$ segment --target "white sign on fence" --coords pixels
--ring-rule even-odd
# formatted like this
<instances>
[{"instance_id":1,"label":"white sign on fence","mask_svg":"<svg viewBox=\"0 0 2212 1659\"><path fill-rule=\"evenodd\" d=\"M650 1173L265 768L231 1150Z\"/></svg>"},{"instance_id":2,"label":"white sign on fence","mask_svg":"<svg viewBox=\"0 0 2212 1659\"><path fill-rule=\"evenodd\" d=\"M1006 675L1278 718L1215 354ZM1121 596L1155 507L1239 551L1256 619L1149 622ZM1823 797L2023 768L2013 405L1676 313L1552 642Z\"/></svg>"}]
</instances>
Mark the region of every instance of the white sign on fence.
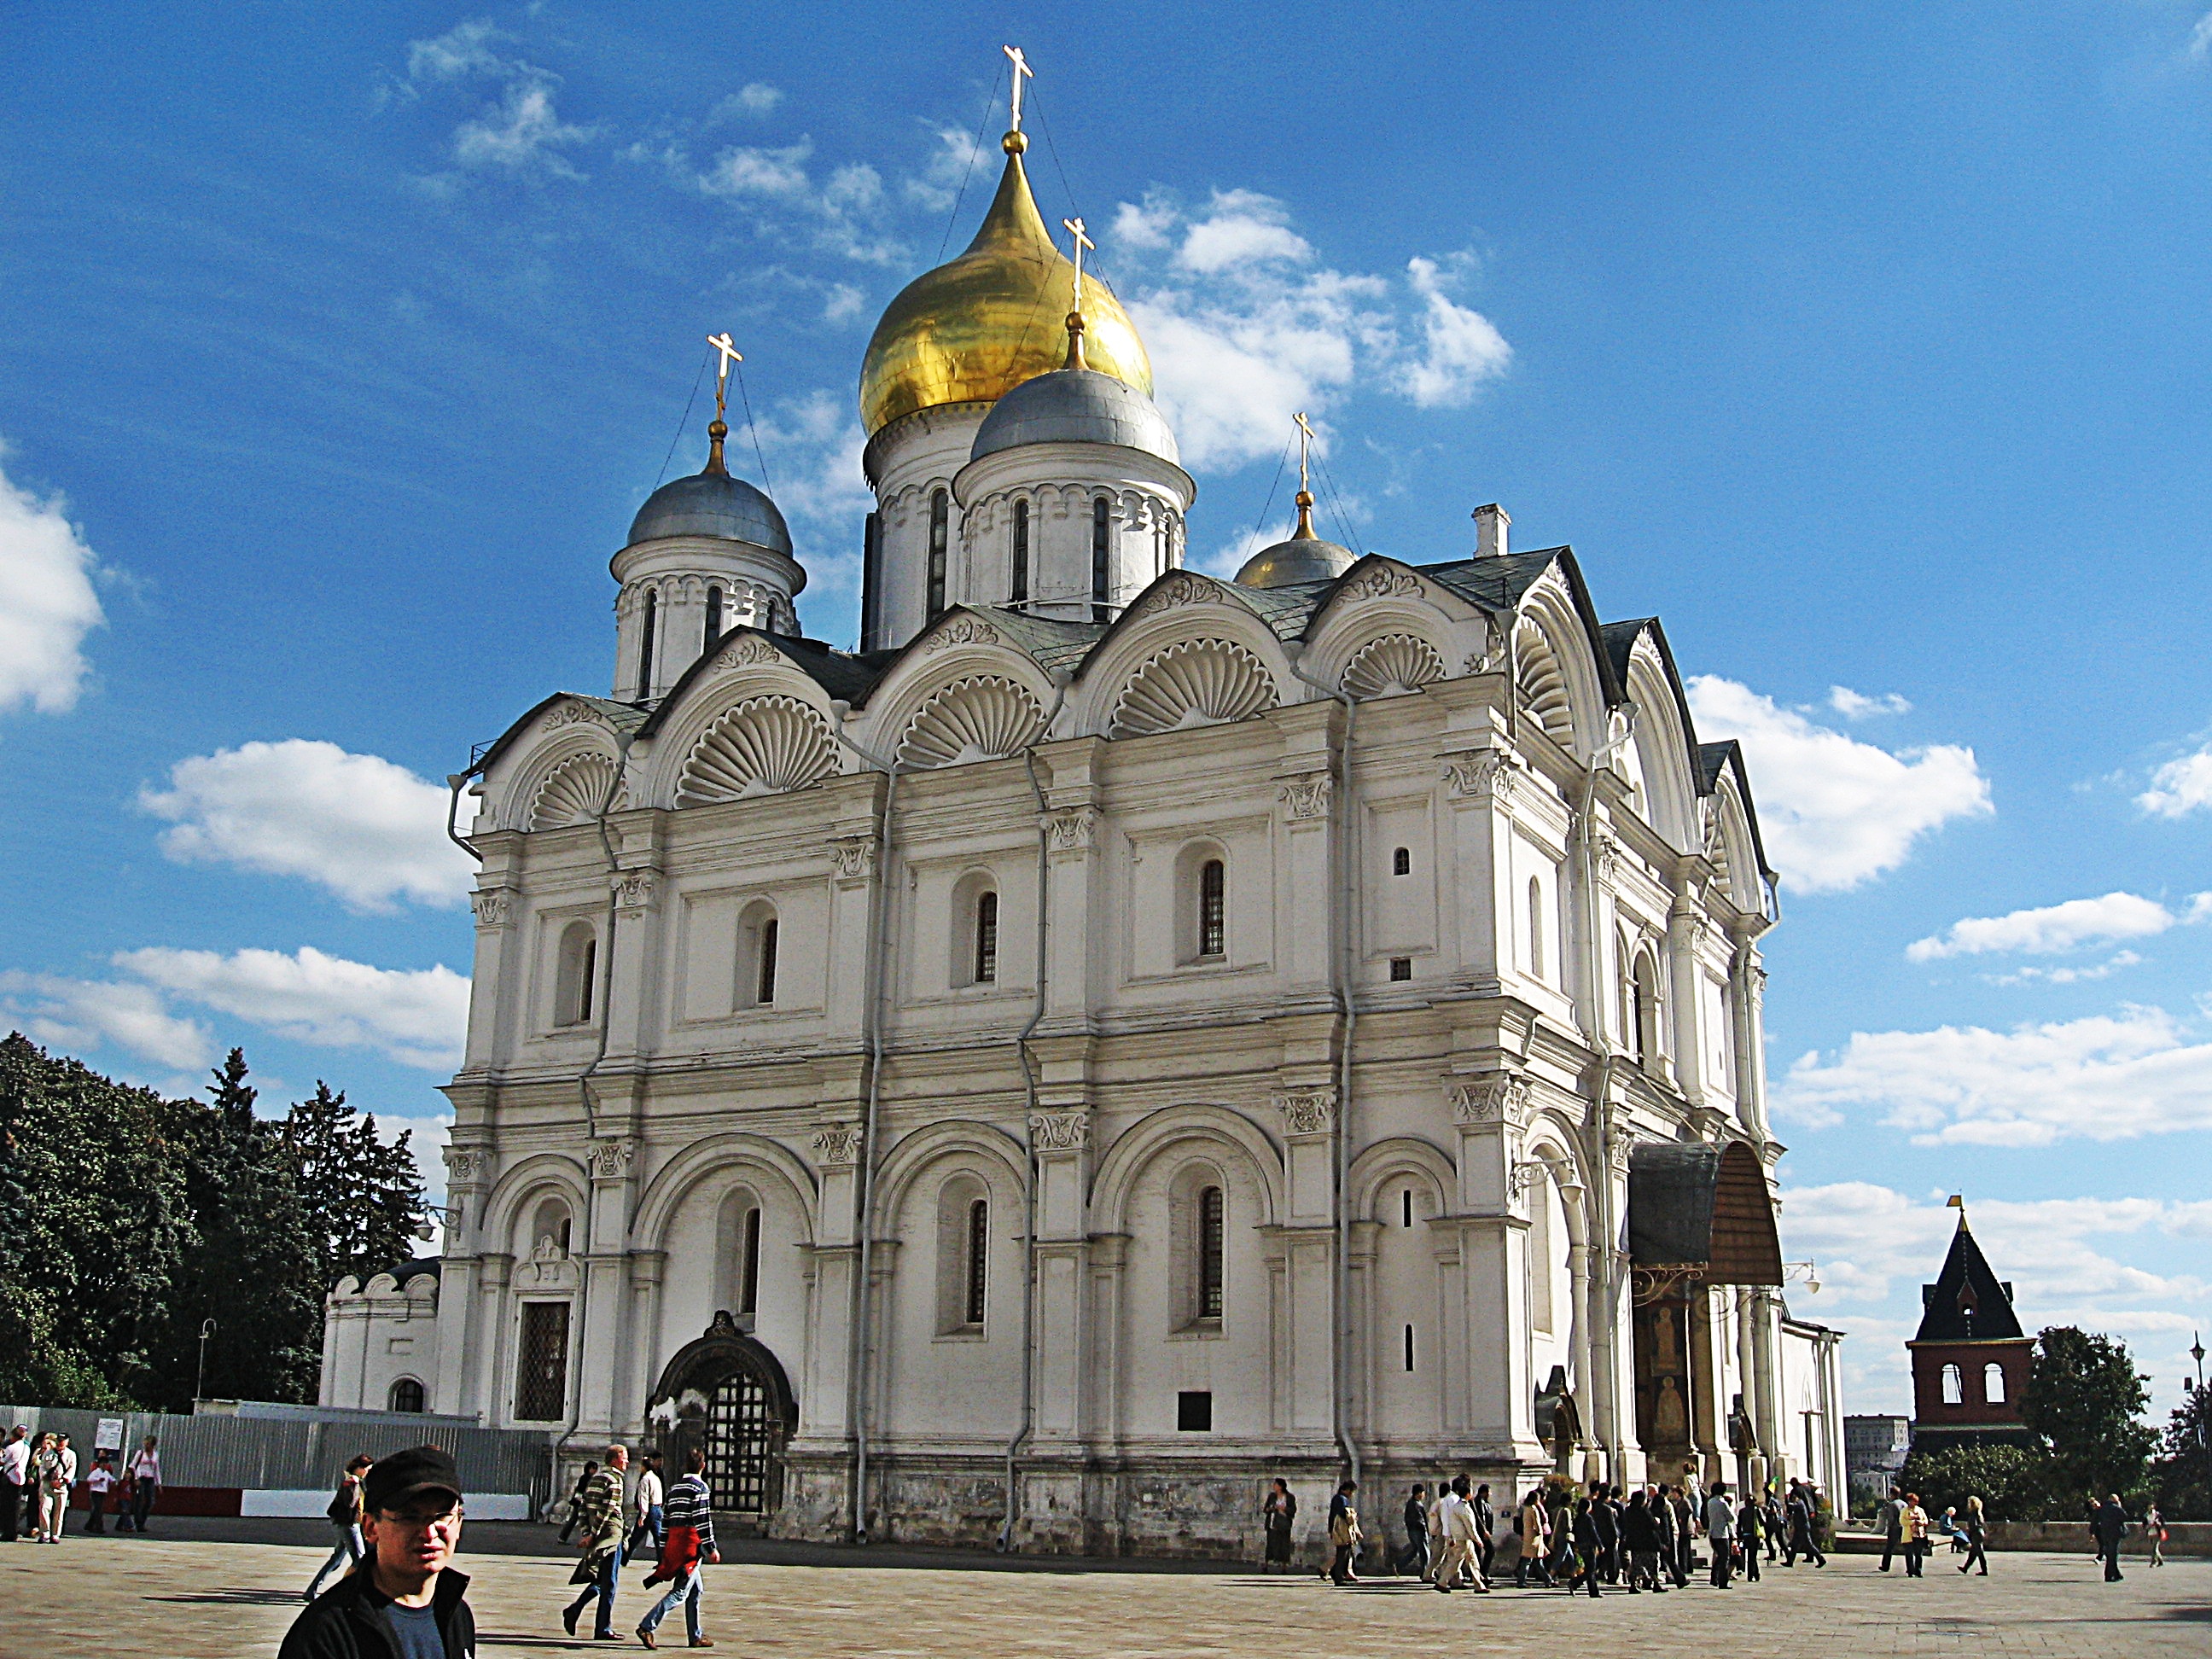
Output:
<instances>
[{"instance_id":1,"label":"white sign on fence","mask_svg":"<svg viewBox=\"0 0 2212 1659\"><path fill-rule=\"evenodd\" d=\"M118 1418L102 1418L98 1420L94 1445L94 1451L120 1451L123 1446L125 1425L125 1419Z\"/></svg>"}]
</instances>

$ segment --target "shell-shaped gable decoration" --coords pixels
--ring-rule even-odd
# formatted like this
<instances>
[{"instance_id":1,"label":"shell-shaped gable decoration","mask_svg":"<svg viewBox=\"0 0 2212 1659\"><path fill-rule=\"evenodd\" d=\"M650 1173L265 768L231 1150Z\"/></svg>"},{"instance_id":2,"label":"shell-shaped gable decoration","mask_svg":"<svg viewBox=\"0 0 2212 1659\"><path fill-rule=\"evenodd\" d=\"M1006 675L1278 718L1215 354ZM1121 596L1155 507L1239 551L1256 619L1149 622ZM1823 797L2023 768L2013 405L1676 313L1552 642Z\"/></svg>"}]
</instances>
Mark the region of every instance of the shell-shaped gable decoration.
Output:
<instances>
[{"instance_id":1,"label":"shell-shaped gable decoration","mask_svg":"<svg viewBox=\"0 0 2212 1659\"><path fill-rule=\"evenodd\" d=\"M1201 725L1241 720L1273 708L1278 699L1274 680L1263 662L1246 647L1225 639L1197 639L1172 644L1146 660L1133 673L1115 708L1109 727L1112 736L1143 735Z\"/></svg>"},{"instance_id":2,"label":"shell-shaped gable decoration","mask_svg":"<svg viewBox=\"0 0 2212 1659\"><path fill-rule=\"evenodd\" d=\"M956 680L932 695L909 721L897 754L901 765L909 768L931 768L1003 757L1018 752L1037 738L1044 723L1042 711L1030 691L1012 679L994 676L975 676Z\"/></svg>"},{"instance_id":3,"label":"shell-shaped gable decoration","mask_svg":"<svg viewBox=\"0 0 2212 1659\"><path fill-rule=\"evenodd\" d=\"M1539 627L1524 622L1516 640L1518 691L1524 705L1547 733L1565 746L1571 744L1573 732L1571 706L1565 676L1550 641Z\"/></svg>"},{"instance_id":4,"label":"shell-shaped gable decoration","mask_svg":"<svg viewBox=\"0 0 2212 1659\"><path fill-rule=\"evenodd\" d=\"M539 787L530 807L529 827L533 830L544 830L590 822L603 810L618 810L626 805L626 792L617 792L611 801L609 791L614 787L618 770L615 758L598 750L575 756L556 767Z\"/></svg>"},{"instance_id":5,"label":"shell-shaped gable decoration","mask_svg":"<svg viewBox=\"0 0 2212 1659\"><path fill-rule=\"evenodd\" d=\"M739 702L716 720L699 740L684 763L677 790L678 806L697 805L805 788L820 781L837 769L837 747L826 723L816 710L796 698L765 695Z\"/></svg>"},{"instance_id":6,"label":"shell-shaped gable decoration","mask_svg":"<svg viewBox=\"0 0 2212 1659\"><path fill-rule=\"evenodd\" d=\"M1343 688L1354 696L1363 698L1413 691L1445 678L1447 671L1440 655L1427 641L1408 633L1385 634L1365 645L1352 657L1342 677Z\"/></svg>"}]
</instances>

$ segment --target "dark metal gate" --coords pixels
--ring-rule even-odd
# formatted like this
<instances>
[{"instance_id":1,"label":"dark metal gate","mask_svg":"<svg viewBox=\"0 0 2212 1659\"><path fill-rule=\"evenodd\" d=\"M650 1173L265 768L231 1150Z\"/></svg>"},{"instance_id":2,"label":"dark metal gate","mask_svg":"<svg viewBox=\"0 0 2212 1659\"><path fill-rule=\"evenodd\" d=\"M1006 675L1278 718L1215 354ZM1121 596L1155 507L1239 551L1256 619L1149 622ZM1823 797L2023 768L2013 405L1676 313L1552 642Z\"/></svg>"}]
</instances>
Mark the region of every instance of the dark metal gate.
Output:
<instances>
[{"instance_id":1,"label":"dark metal gate","mask_svg":"<svg viewBox=\"0 0 2212 1659\"><path fill-rule=\"evenodd\" d=\"M749 1370L739 1370L721 1379L710 1399L705 1439L706 1474L714 1510L759 1516L768 1510L775 1426L768 1389Z\"/></svg>"}]
</instances>

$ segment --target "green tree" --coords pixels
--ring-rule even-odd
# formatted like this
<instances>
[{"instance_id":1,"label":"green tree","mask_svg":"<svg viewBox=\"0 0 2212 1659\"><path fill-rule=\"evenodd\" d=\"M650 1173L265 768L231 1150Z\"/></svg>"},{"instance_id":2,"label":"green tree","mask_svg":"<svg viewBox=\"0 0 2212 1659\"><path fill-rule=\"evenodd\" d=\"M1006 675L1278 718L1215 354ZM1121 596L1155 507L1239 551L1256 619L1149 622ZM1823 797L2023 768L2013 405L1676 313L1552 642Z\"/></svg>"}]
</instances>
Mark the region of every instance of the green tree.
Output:
<instances>
[{"instance_id":1,"label":"green tree","mask_svg":"<svg viewBox=\"0 0 2212 1659\"><path fill-rule=\"evenodd\" d=\"M326 1290L349 1273L361 1279L412 1259L418 1230L426 1219L423 1182L411 1148L411 1131L386 1144L379 1135L374 1115L360 1115L320 1079L313 1097L294 1104L281 1125L281 1137L309 1231L315 1241L319 1288Z\"/></svg>"},{"instance_id":2,"label":"green tree","mask_svg":"<svg viewBox=\"0 0 2212 1659\"><path fill-rule=\"evenodd\" d=\"M2047 1455L2051 1512L2063 1516L2078 1513L2083 1497L2116 1492L2128 1497L2143 1487L2148 1460L2159 1442L2155 1431L2137 1419L2149 1398L2124 1342L2070 1327L2053 1327L2039 1333L2022 1402L2022 1419Z\"/></svg>"},{"instance_id":3,"label":"green tree","mask_svg":"<svg viewBox=\"0 0 2212 1659\"><path fill-rule=\"evenodd\" d=\"M1951 1446L1931 1452L1916 1452L1906 1461L1898 1482L1905 1491L1917 1493L1931 1516L1953 1507L1963 1516L1970 1495L1981 1498L1986 1517L1992 1521L2023 1521L2045 1519L2048 1497L2048 1455L2040 1450L2006 1444Z\"/></svg>"},{"instance_id":4,"label":"green tree","mask_svg":"<svg viewBox=\"0 0 2212 1659\"><path fill-rule=\"evenodd\" d=\"M186 1196L200 1236L200 1245L179 1264L151 1393L166 1407L189 1411L199 1364L203 1322L216 1322L205 1347L204 1395L295 1401L313 1399L319 1367L322 1298L321 1258L301 1203L290 1160L278 1126L258 1118L242 1051L233 1048L209 1090L213 1103L167 1102L172 1140L183 1152Z\"/></svg>"},{"instance_id":5,"label":"green tree","mask_svg":"<svg viewBox=\"0 0 2212 1659\"><path fill-rule=\"evenodd\" d=\"M2169 1520L2212 1520L2212 1463L2208 1463L2207 1437L2212 1435L2212 1388L2201 1389L2185 1388L2184 1404L2172 1412L2152 1473L2154 1489L2164 1516Z\"/></svg>"},{"instance_id":6,"label":"green tree","mask_svg":"<svg viewBox=\"0 0 2212 1659\"><path fill-rule=\"evenodd\" d=\"M148 1375L149 1349L164 1322L170 1281L180 1258L198 1243L185 1200L183 1176L165 1134L163 1101L149 1091L117 1085L71 1059L52 1057L18 1032L0 1042L0 1398L27 1403L107 1408L125 1404Z\"/></svg>"}]
</instances>

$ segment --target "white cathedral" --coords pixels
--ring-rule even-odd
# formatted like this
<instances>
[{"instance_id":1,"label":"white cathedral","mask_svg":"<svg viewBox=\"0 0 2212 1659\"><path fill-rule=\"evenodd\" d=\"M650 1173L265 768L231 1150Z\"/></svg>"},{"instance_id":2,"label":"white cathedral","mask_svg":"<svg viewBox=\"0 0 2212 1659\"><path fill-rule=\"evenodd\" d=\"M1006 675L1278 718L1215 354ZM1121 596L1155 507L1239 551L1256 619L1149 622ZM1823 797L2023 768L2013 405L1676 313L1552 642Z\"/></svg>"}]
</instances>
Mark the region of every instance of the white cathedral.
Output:
<instances>
[{"instance_id":1,"label":"white cathedral","mask_svg":"<svg viewBox=\"0 0 2212 1659\"><path fill-rule=\"evenodd\" d=\"M858 651L800 637L793 601L807 578L775 504L726 470L719 417L705 470L654 492L617 555L612 695L554 694L520 720L474 765L477 946L465 1061L453 1082L446 1253L329 1297L321 1403L430 1411L548 1432L564 1485L608 1441L705 1445L716 1507L765 1533L1124 1554L1251 1551L1269 1477L1300 1493L1308 1540L1344 1474L1376 1496L1463 1470L1508 1493L1542 1477L1844 1480L1836 1334L1788 1316L1763 1084L1759 941L1776 915L1741 754L1698 738L1657 621L1601 622L1570 550L1510 551L1504 512L1479 509L1472 556L1364 558L1315 535L1303 489L1297 532L1224 582L1182 568L1193 497L1139 337L1109 291L1056 251L1030 196L1018 127L973 245L903 289L877 325L860 378L872 488Z\"/></svg>"}]
</instances>

